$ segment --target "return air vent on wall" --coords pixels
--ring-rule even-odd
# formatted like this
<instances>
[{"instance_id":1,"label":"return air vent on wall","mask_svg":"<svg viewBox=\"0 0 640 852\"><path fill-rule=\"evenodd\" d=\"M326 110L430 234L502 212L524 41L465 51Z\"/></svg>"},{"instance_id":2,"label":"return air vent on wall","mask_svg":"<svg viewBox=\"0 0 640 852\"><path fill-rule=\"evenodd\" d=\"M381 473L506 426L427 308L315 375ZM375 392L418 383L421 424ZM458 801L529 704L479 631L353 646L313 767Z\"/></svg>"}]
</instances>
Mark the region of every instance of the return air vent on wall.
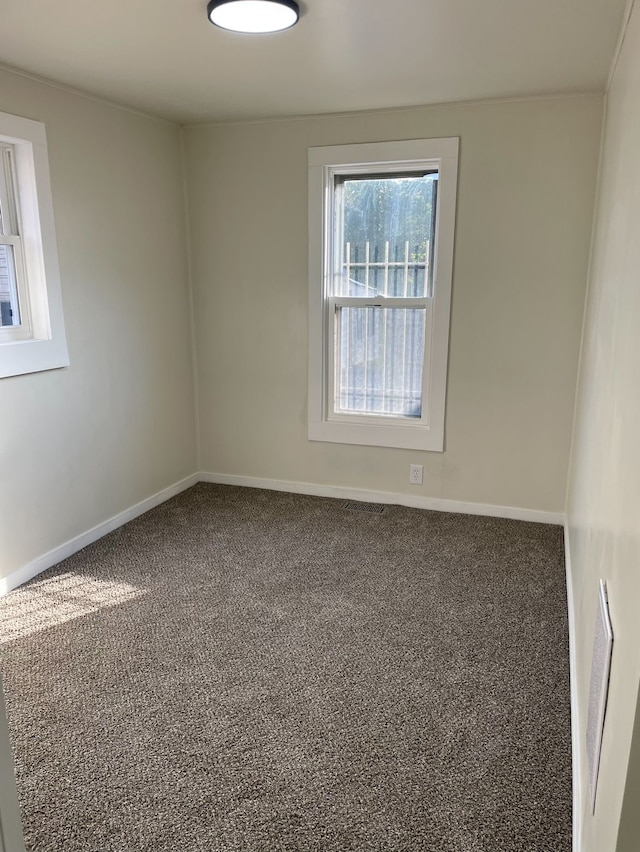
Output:
<instances>
[{"instance_id":1,"label":"return air vent on wall","mask_svg":"<svg viewBox=\"0 0 640 852\"><path fill-rule=\"evenodd\" d=\"M370 513L379 514L384 513L385 510L385 506L381 504L370 503L355 501L348 501L342 504L342 508L347 510Z\"/></svg>"},{"instance_id":2,"label":"return air vent on wall","mask_svg":"<svg viewBox=\"0 0 640 852\"><path fill-rule=\"evenodd\" d=\"M600 591L596 619L589 695L587 728L586 737L592 812L594 812L603 732L607 701L613 640L613 634L609 612L607 591L605 581L600 579Z\"/></svg>"}]
</instances>

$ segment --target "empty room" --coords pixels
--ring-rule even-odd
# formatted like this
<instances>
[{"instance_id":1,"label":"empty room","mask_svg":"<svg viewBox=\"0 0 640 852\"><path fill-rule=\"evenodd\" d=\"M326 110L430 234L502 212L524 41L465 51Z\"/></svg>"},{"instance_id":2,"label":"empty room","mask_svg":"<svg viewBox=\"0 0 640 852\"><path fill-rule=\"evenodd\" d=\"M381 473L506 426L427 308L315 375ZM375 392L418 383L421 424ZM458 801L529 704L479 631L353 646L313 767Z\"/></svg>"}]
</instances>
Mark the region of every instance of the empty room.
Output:
<instances>
[{"instance_id":1,"label":"empty room","mask_svg":"<svg viewBox=\"0 0 640 852\"><path fill-rule=\"evenodd\" d=\"M340 0L113 0L111 4L5 0L0 54L0 852L640 852L640 398L640 12L631 0L509 2Z\"/></svg>"}]
</instances>

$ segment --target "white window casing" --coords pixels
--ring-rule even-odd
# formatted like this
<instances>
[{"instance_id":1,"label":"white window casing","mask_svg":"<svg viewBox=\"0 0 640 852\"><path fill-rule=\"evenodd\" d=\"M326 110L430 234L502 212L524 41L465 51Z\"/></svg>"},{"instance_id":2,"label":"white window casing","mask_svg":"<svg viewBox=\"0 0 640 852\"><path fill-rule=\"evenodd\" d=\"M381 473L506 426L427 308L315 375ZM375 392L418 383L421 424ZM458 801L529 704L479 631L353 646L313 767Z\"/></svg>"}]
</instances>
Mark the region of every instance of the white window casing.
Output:
<instances>
[{"instance_id":1,"label":"white window casing","mask_svg":"<svg viewBox=\"0 0 640 852\"><path fill-rule=\"evenodd\" d=\"M69 366L64 324L58 260L45 128L43 123L0 112L0 147L3 151L4 170L0 188L0 201L4 220L0 244L11 246L15 268L17 299L19 303L19 325L0 326L0 378ZM9 160L11 164L10 171L6 164Z\"/></svg>"},{"instance_id":2,"label":"white window casing","mask_svg":"<svg viewBox=\"0 0 640 852\"><path fill-rule=\"evenodd\" d=\"M309 383L308 436L310 440L423 450L444 451L445 410L458 159L458 138L429 139L309 148ZM336 261L335 234L341 230L335 197L340 178L411 176L437 172L437 190L432 254L431 286L419 297L402 297L376 293L353 298L335 293ZM337 318L343 310L356 307L425 311L421 396L421 408L417 416L345 411L337 404L336 390L339 331Z\"/></svg>"}]
</instances>

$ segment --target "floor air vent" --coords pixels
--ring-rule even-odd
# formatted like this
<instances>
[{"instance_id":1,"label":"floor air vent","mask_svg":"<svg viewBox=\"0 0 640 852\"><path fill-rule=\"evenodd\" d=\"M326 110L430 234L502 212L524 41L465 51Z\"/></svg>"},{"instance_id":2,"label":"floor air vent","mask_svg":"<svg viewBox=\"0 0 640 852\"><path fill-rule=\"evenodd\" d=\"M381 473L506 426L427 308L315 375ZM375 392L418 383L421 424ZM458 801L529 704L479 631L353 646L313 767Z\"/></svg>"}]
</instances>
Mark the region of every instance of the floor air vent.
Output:
<instances>
[{"instance_id":1,"label":"floor air vent","mask_svg":"<svg viewBox=\"0 0 640 852\"><path fill-rule=\"evenodd\" d=\"M353 511L379 514L384 513L385 509L385 506L381 504L370 503L355 501L346 501L341 508Z\"/></svg>"}]
</instances>

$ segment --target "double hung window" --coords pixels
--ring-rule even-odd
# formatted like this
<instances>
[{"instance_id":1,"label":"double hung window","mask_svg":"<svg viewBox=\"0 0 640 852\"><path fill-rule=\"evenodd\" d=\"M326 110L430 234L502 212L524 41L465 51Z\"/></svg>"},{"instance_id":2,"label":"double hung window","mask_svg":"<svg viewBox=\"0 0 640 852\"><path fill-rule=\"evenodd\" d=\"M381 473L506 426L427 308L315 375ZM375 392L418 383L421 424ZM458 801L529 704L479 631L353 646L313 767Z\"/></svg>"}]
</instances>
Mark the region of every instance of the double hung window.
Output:
<instances>
[{"instance_id":1,"label":"double hung window","mask_svg":"<svg viewBox=\"0 0 640 852\"><path fill-rule=\"evenodd\" d=\"M43 123L0 112L0 378L66 366L69 362L65 336L45 130Z\"/></svg>"},{"instance_id":2,"label":"double hung window","mask_svg":"<svg viewBox=\"0 0 640 852\"><path fill-rule=\"evenodd\" d=\"M0 143L0 325L3 341L24 339L30 336L31 327L25 277L25 270L20 231L15 174L15 153L14 146L7 143Z\"/></svg>"},{"instance_id":3,"label":"double hung window","mask_svg":"<svg viewBox=\"0 0 640 852\"><path fill-rule=\"evenodd\" d=\"M310 318L309 438L316 440L435 450L443 450L444 415L457 165L457 139L435 139L310 149Z\"/></svg>"}]
</instances>

